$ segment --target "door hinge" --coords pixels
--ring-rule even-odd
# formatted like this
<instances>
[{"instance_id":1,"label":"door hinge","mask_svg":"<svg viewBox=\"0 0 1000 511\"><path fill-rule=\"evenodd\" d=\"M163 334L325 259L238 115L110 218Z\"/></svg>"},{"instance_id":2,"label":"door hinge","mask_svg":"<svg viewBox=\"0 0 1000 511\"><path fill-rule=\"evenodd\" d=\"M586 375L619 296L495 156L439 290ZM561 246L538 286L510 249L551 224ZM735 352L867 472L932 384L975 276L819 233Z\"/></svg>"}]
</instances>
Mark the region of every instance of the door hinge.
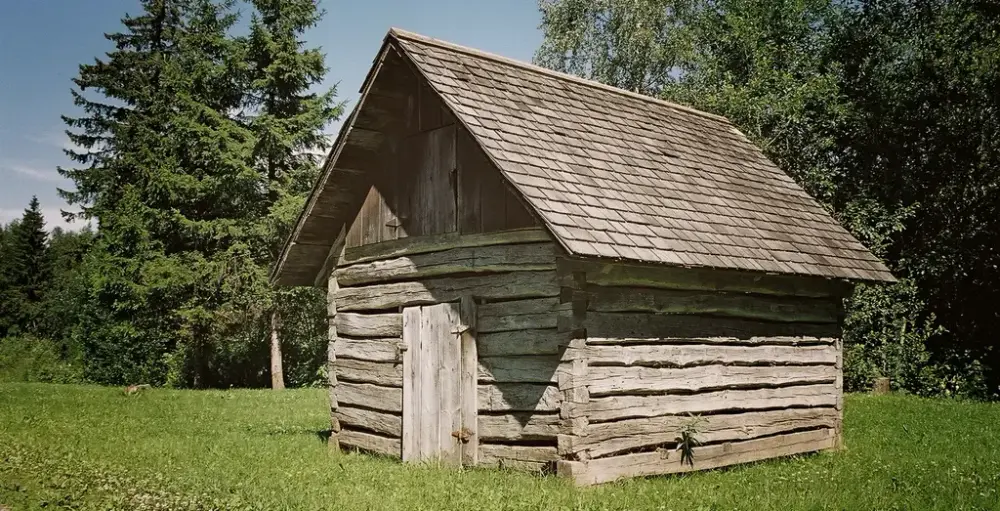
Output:
<instances>
[{"instance_id":1,"label":"door hinge","mask_svg":"<svg viewBox=\"0 0 1000 511\"><path fill-rule=\"evenodd\" d=\"M472 431L465 427L451 433L452 436L459 440L463 443L468 443L473 435Z\"/></svg>"}]
</instances>

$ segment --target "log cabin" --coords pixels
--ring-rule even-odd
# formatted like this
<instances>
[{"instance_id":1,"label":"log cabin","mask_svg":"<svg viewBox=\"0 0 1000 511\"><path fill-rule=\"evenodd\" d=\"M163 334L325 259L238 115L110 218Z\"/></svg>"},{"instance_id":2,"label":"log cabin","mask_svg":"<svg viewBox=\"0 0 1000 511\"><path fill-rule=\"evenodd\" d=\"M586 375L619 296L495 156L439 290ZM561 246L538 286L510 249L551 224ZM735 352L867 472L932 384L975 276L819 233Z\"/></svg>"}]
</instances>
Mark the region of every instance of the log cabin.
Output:
<instances>
[{"instance_id":1,"label":"log cabin","mask_svg":"<svg viewBox=\"0 0 1000 511\"><path fill-rule=\"evenodd\" d=\"M836 448L842 435L842 302L856 283L893 281L889 270L724 117L392 28L386 38L271 276L278 285L327 287L329 300L329 375L334 444L413 461L555 470L581 484L701 469Z\"/></svg>"}]
</instances>

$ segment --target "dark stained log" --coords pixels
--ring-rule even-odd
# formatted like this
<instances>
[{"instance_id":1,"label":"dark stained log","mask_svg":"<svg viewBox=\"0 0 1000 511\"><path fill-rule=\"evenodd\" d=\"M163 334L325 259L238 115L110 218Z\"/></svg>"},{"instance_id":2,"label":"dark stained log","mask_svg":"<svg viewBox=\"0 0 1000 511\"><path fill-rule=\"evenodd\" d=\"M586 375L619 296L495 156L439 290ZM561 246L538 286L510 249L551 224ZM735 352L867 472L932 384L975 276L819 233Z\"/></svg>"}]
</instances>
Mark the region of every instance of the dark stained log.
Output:
<instances>
[{"instance_id":1,"label":"dark stained log","mask_svg":"<svg viewBox=\"0 0 1000 511\"><path fill-rule=\"evenodd\" d=\"M573 259L560 259L557 263L560 267L560 274L568 276L574 272L586 272L588 284L603 286L631 286L673 289L708 290L759 294L841 298L847 295L853 287L850 283L816 277L775 275L729 270L703 269L588 261Z\"/></svg>"},{"instance_id":2,"label":"dark stained log","mask_svg":"<svg viewBox=\"0 0 1000 511\"><path fill-rule=\"evenodd\" d=\"M601 395L620 395L665 392L700 392L719 389L769 387L826 383L835 383L838 371L833 365L787 366L757 366L707 365L680 368L666 367L662 368L638 366L589 366L587 378L590 395L594 397Z\"/></svg>"},{"instance_id":3,"label":"dark stained log","mask_svg":"<svg viewBox=\"0 0 1000 511\"><path fill-rule=\"evenodd\" d=\"M461 235L457 233L450 233L428 236L411 237L372 245L347 249L339 263L341 267L359 263L388 259L409 255L443 251L451 248L472 247L552 241L549 235L544 229L533 228L501 232L469 235Z\"/></svg>"},{"instance_id":4,"label":"dark stained log","mask_svg":"<svg viewBox=\"0 0 1000 511\"><path fill-rule=\"evenodd\" d=\"M356 287L342 287L337 294L338 311L386 310L417 305L426 305L459 300L464 294L491 300L552 297L558 294L554 272L546 271L531 271L449 278L432 279L424 281L407 281Z\"/></svg>"},{"instance_id":5,"label":"dark stained log","mask_svg":"<svg viewBox=\"0 0 1000 511\"><path fill-rule=\"evenodd\" d=\"M341 286L349 286L398 280L412 280L452 274L485 273L554 270L554 244L540 243L453 248L437 252L404 256L398 258L361 263L337 269L335 273Z\"/></svg>"},{"instance_id":6,"label":"dark stained log","mask_svg":"<svg viewBox=\"0 0 1000 511\"><path fill-rule=\"evenodd\" d=\"M803 323L769 322L734 318L671 314L594 312L588 312L586 325L588 337L611 338L689 338L693 339L727 337L733 340L750 340L761 337L839 337L840 331L839 325L835 323Z\"/></svg>"},{"instance_id":7,"label":"dark stained log","mask_svg":"<svg viewBox=\"0 0 1000 511\"><path fill-rule=\"evenodd\" d=\"M608 287L593 285L588 288L589 310L600 312L641 312L675 314L689 314L737 317L782 322L837 323L841 308L839 300L828 298L785 297L711 291L697 291L626 287Z\"/></svg>"}]
</instances>

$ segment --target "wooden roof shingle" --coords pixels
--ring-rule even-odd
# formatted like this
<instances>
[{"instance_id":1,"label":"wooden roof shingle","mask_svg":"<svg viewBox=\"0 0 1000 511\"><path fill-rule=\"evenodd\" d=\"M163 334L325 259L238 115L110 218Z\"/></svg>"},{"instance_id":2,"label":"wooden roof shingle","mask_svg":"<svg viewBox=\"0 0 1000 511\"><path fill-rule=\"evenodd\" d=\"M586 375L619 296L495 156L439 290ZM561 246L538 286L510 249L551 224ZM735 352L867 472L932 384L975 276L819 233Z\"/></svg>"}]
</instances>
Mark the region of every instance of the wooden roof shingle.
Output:
<instances>
[{"instance_id":1,"label":"wooden roof shingle","mask_svg":"<svg viewBox=\"0 0 1000 511\"><path fill-rule=\"evenodd\" d=\"M573 255L662 264L731 269L871 281L894 281L888 269L786 174L769 161L758 148L723 117L393 28L387 37L437 93L565 249Z\"/></svg>"}]
</instances>

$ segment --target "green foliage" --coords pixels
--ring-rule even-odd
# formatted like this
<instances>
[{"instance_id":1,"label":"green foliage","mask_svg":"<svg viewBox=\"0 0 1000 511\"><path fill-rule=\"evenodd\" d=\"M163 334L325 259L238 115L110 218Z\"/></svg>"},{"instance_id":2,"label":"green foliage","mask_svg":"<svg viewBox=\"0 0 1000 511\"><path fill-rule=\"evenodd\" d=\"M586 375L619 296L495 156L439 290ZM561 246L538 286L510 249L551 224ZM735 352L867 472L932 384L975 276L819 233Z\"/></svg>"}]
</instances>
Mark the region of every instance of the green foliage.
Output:
<instances>
[{"instance_id":1,"label":"green foliage","mask_svg":"<svg viewBox=\"0 0 1000 511\"><path fill-rule=\"evenodd\" d=\"M13 282L12 265L14 258L12 254L15 235L20 223L16 221L6 226L0 224L0 338L10 335L18 329L17 322L20 301L18 292Z\"/></svg>"},{"instance_id":2,"label":"green foliage","mask_svg":"<svg viewBox=\"0 0 1000 511\"><path fill-rule=\"evenodd\" d=\"M0 382L80 383L84 381L82 369L78 354L66 352L65 347L56 342L46 339L27 337L0 338Z\"/></svg>"},{"instance_id":3,"label":"green foliage","mask_svg":"<svg viewBox=\"0 0 1000 511\"><path fill-rule=\"evenodd\" d=\"M199 387L258 386L267 382L267 318L275 308L303 323L292 327L288 361L295 384L310 384L319 376L317 351L327 343L316 332L320 296L311 292L276 293L268 284L268 271L295 217L288 211L299 208L318 171L312 153L325 147L323 128L343 110L334 100L335 91L312 93L325 74L324 55L303 45L302 36L322 16L312 0L254 2L249 36L232 34L238 17L234 0L143 0L141 14L122 18L123 31L105 36L115 44L114 51L80 68L73 95L81 116L64 118L71 140L83 150L67 152L79 167L59 171L75 183L75 190L61 190L63 197L97 222L97 234L76 269L60 278L61 304L75 303L66 321L52 330L81 348L89 380L115 384L144 383Z\"/></svg>"},{"instance_id":4,"label":"green foliage","mask_svg":"<svg viewBox=\"0 0 1000 511\"><path fill-rule=\"evenodd\" d=\"M685 423L680 432L679 436L674 439L677 444L676 450L680 451L682 464L686 463L690 466L694 467L694 448L698 447L701 443L697 437L700 432L701 425L707 420L703 418L689 413L689 420Z\"/></svg>"},{"instance_id":5,"label":"green foliage","mask_svg":"<svg viewBox=\"0 0 1000 511\"><path fill-rule=\"evenodd\" d=\"M913 210L893 239L886 253L915 284L920 298L948 333L931 339L930 351L945 370L986 364L988 384L981 392L995 394L1000 384L1000 353L994 333L1000 325L994 306L1000 284L995 246L1000 237L997 207L1000 202L1000 150L1000 95L1000 40L996 36L1000 23L992 7L973 1L937 1L922 3L899 1L867 2L844 25L834 47L836 53L857 56L843 64L842 89L851 102L850 130L844 130L839 143L853 150L845 153L845 163L855 170L858 185L847 190L872 196L884 204L904 204Z\"/></svg>"},{"instance_id":6,"label":"green foliage","mask_svg":"<svg viewBox=\"0 0 1000 511\"><path fill-rule=\"evenodd\" d=\"M541 0L545 39L535 58L540 64L590 77L623 88L678 101L728 117L776 163L822 203L905 282L884 290L861 287L849 303L847 325L849 382L860 386L877 374L891 375L900 387L919 393L954 392L989 395L1000 389L1000 349L993 334L1000 325L994 306L1000 285L996 247L1000 236L997 206L1000 202L1000 94L1000 19L983 2L938 0L927 3L898 0L843 2L832 0L602 0Z\"/></svg>"},{"instance_id":7,"label":"green foliage","mask_svg":"<svg viewBox=\"0 0 1000 511\"><path fill-rule=\"evenodd\" d=\"M44 228L44 220L37 197L33 197L19 222L10 225L5 231L0 249L4 261L0 270L3 274L0 281L3 286L0 309L5 318L0 335L12 335L37 331L40 325L45 289L52 275L52 263L48 248L48 234Z\"/></svg>"},{"instance_id":8,"label":"green foliage","mask_svg":"<svg viewBox=\"0 0 1000 511\"><path fill-rule=\"evenodd\" d=\"M933 360L928 347L934 337L944 335L945 331L937 322L933 313L926 313L926 307L919 297L917 287L911 280L903 280L891 286L860 285L847 304L844 343L844 388L849 391L863 391L871 388L875 377L889 377L893 388L921 395L944 395L983 398L986 384L983 368L973 357L966 355L943 360Z\"/></svg>"},{"instance_id":9,"label":"green foliage","mask_svg":"<svg viewBox=\"0 0 1000 511\"><path fill-rule=\"evenodd\" d=\"M562 479L491 469L461 470L410 464L366 455L332 453L316 434L330 426L325 389L301 389L278 393L260 390L201 391L154 389L128 397L117 387L0 384L0 432L0 502L16 510L54 509L231 509L236 510L499 509L654 510L665 509L776 510L817 509L996 509L1000 504L1000 432L992 426L1000 420L1000 405L956 400L933 400L909 396L846 395L844 427L847 450L771 461L677 477L656 477L603 485L581 491Z\"/></svg>"}]
</instances>

